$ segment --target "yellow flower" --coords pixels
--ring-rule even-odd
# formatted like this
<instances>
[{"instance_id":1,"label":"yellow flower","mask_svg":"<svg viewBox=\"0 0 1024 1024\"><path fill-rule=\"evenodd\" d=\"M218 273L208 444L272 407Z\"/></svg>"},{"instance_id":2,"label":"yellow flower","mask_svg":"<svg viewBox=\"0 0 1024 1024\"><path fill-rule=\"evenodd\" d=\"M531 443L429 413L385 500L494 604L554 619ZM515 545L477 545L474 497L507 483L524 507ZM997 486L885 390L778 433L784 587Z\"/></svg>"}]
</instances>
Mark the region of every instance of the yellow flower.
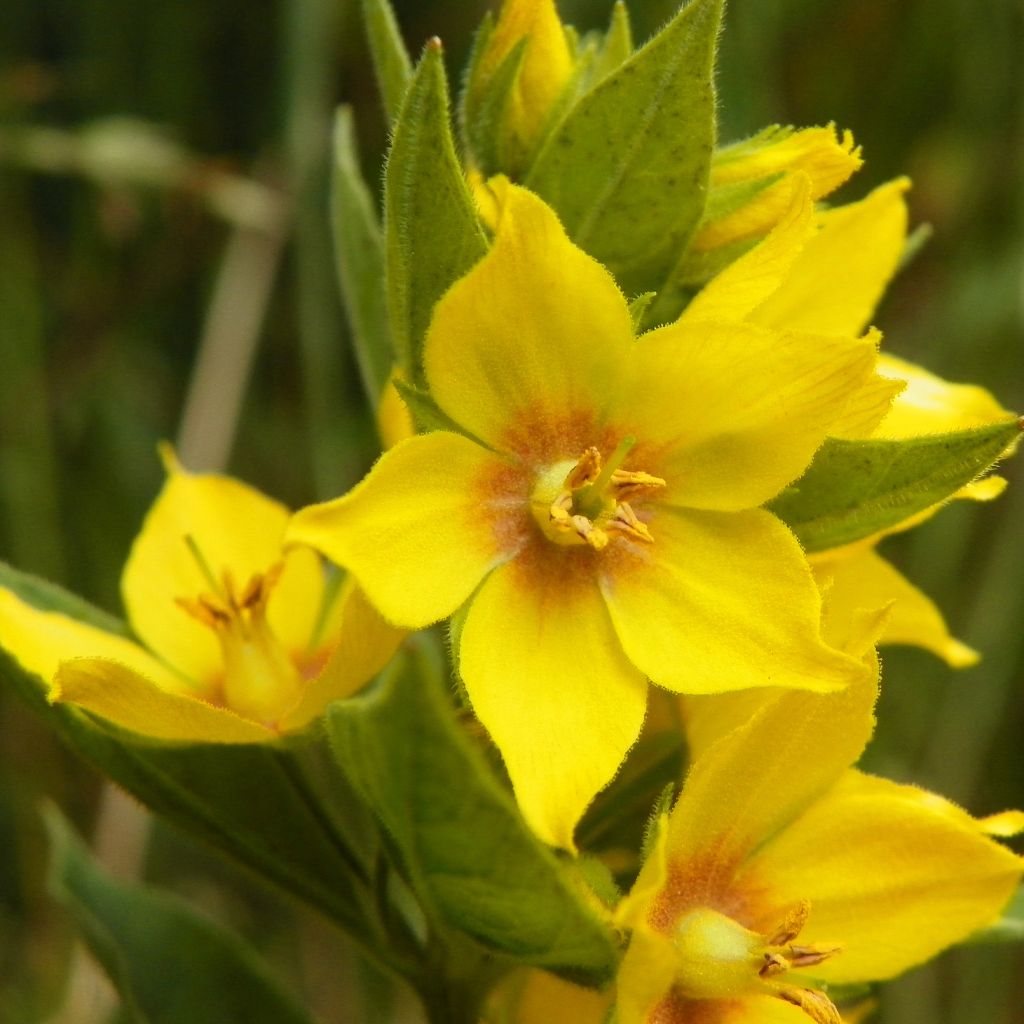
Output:
<instances>
[{"instance_id":1,"label":"yellow flower","mask_svg":"<svg viewBox=\"0 0 1024 1024\"><path fill-rule=\"evenodd\" d=\"M843 184L862 164L859 147L855 147L850 132L840 133L832 125L796 130L776 127L767 129L750 139L716 149L711 167L709 200L703 221L692 243L697 252L763 236L778 222L788 207L791 175L802 174L809 180L813 200L821 199ZM752 185L765 179L771 182L751 196L747 194Z\"/></svg>"},{"instance_id":2,"label":"yellow flower","mask_svg":"<svg viewBox=\"0 0 1024 1024\"><path fill-rule=\"evenodd\" d=\"M331 602L319 557L307 548L282 553L280 541L290 514L286 508L240 482L221 476L188 474L165 449L168 478L132 548L122 576L122 594L129 623L140 643L54 612L38 610L0 587L0 632L4 647L25 669L51 684L50 700L71 702L136 732L166 740L241 743L266 741L308 725L333 700L351 694L388 662L403 635L383 622L354 585L347 583Z\"/></svg>"},{"instance_id":3,"label":"yellow flower","mask_svg":"<svg viewBox=\"0 0 1024 1024\"><path fill-rule=\"evenodd\" d=\"M574 60L553 0L504 0L497 22L487 41L468 87L471 94L486 92L502 65L522 41L527 41L518 72L509 94L497 132L502 151L503 169L513 174L521 171L547 123L558 100L573 74Z\"/></svg>"},{"instance_id":4,"label":"yellow flower","mask_svg":"<svg viewBox=\"0 0 1024 1024\"><path fill-rule=\"evenodd\" d=\"M612 1001L611 993L581 987L538 968L517 970L503 981L488 999L488 1004L482 1019L482 1024L550 1024L563 1021L575 1024L605 1024Z\"/></svg>"},{"instance_id":5,"label":"yellow flower","mask_svg":"<svg viewBox=\"0 0 1024 1024\"><path fill-rule=\"evenodd\" d=\"M773 684L830 690L863 673L861 663L827 646L819 636L820 598L793 534L759 506L802 472L847 398L870 375L875 356L872 340L818 337L735 324L679 322L634 339L628 306L608 272L569 241L553 212L534 195L499 179L499 223L491 252L439 301L425 342L425 376L440 408L470 436L437 430L391 448L350 495L297 513L288 538L317 548L352 572L387 620L417 628L447 617L468 602L458 640L460 669L471 703L503 755L525 817L544 840L571 849L573 827L590 799L611 778L641 729L648 679L674 691L705 692Z\"/></svg>"},{"instance_id":6,"label":"yellow flower","mask_svg":"<svg viewBox=\"0 0 1024 1024\"><path fill-rule=\"evenodd\" d=\"M685 313L683 319L708 317L818 333L846 335L863 329L896 270L905 245L908 218L904 194L910 185L904 178L882 185L865 199L821 213L813 209L814 190L807 179L797 174L789 185L789 203L775 228L765 239L723 271L698 294ZM1011 416L986 390L976 386L951 384L906 361L882 353L877 373L851 401L829 432L838 437L904 439L925 434L965 429L1006 420ZM978 654L952 637L936 605L873 550L880 534L840 549L817 554L810 558L820 584L829 592L826 608L836 628L857 608L893 606L881 643L909 643L927 648L957 668L975 663ZM963 487L958 496L986 500L999 494L1004 483L996 477ZM933 512L934 508L887 531L908 529Z\"/></svg>"},{"instance_id":7,"label":"yellow flower","mask_svg":"<svg viewBox=\"0 0 1024 1024\"><path fill-rule=\"evenodd\" d=\"M824 990L829 984L861 984L891 978L995 921L1022 877L1024 861L986 836L989 826L939 796L850 769L872 732L875 686L857 682L843 692L823 695L790 691L779 694L697 757L675 808L662 819L656 844L618 915L633 934L618 979L618 1024L808 1024L840 1024L840 1014ZM1024 816L1016 812L999 816L995 832L1020 829Z\"/></svg>"}]
</instances>

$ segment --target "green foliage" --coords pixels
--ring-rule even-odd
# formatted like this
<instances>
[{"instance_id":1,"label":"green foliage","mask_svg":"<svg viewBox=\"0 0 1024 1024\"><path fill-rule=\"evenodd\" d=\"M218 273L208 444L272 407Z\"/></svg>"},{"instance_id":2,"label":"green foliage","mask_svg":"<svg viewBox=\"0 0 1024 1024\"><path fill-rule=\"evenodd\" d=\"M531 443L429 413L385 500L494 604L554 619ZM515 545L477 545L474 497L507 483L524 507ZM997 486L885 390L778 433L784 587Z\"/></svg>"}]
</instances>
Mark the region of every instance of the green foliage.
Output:
<instances>
[{"instance_id":1,"label":"green foliage","mask_svg":"<svg viewBox=\"0 0 1024 1024\"><path fill-rule=\"evenodd\" d=\"M395 352L407 379L414 385L422 385L421 349L434 304L455 280L464 274L486 252L486 244L452 139L449 116L448 93L440 43L429 43L409 87L394 132L385 174L385 228L388 301Z\"/></svg>"},{"instance_id":2,"label":"green foliage","mask_svg":"<svg viewBox=\"0 0 1024 1024\"><path fill-rule=\"evenodd\" d=\"M837 547L894 527L905 520L946 499L990 468L1019 436L1021 428L1014 419L1002 423L941 435L929 435L907 440L856 440L828 438L803 476L768 504L768 508L786 522L809 553Z\"/></svg>"},{"instance_id":3,"label":"green foliage","mask_svg":"<svg viewBox=\"0 0 1024 1024\"><path fill-rule=\"evenodd\" d=\"M393 366L384 283L384 244L374 199L364 181L360 169L351 107L341 106L336 113L334 129L334 155L331 200L331 210L335 247L335 258L341 291L350 323L355 354L367 396L375 406Z\"/></svg>"},{"instance_id":4,"label":"green foliage","mask_svg":"<svg viewBox=\"0 0 1024 1024\"><path fill-rule=\"evenodd\" d=\"M375 74L388 121L392 121L397 117L412 75L412 65L389 0L362 0L361 6L364 25L373 61Z\"/></svg>"},{"instance_id":5,"label":"green foliage","mask_svg":"<svg viewBox=\"0 0 1024 1024\"><path fill-rule=\"evenodd\" d=\"M974 935L968 942L977 945L986 945L1024 942L1024 886L1021 886L1012 898L1000 917L994 924Z\"/></svg>"},{"instance_id":6,"label":"green foliage","mask_svg":"<svg viewBox=\"0 0 1024 1024\"><path fill-rule=\"evenodd\" d=\"M248 1024L312 1024L313 1020L279 984L241 938L195 912L187 903L147 886L125 884L110 877L96 864L55 807L45 814L52 845L50 888L53 896L73 914L92 952L103 966L122 998L124 1018L134 1024L223 1024L230 1021L244 1021Z\"/></svg>"},{"instance_id":7,"label":"green foliage","mask_svg":"<svg viewBox=\"0 0 1024 1024\"><path fill-rule=\"evenodd\" d=\"M615 963L615 946L608 928L597 919L571 881L565 865L538 842L526 828L509 794L497 783L483 758L458 727L439 672L419 654L394 663L372 690L352 700L336 704L328 711L328 731L339 763L392 836L413 889L432 918L468 934L488 948L527 963L602 978Z\"/></svg>"},{"instance_id":8,"label":"green foliage","mask_svg":"<svg viewBox=\"0 0 1024 1024\"><path fill-rule=\"evenodd\" d=\"M591 71L595 81L600 80L615 70L631 56L634 50L632 28L628 9L623 0L617 0L613 9L610 23Z\"/></svg>"},{"instance_id":9,"label":"green foliage","mask_svg":"<svg viewBox=\"0 0 1024 1024\"><path fill-rule=\"evenodd\" d=\"M714 95L712 71L721 11L721 0L692 0L646 45L579 99L548 138L524 182L554 206L574 241L610 268L628 294L661 288L702 215L710 163L715 139Z\"/></svg>"}]
</instances>

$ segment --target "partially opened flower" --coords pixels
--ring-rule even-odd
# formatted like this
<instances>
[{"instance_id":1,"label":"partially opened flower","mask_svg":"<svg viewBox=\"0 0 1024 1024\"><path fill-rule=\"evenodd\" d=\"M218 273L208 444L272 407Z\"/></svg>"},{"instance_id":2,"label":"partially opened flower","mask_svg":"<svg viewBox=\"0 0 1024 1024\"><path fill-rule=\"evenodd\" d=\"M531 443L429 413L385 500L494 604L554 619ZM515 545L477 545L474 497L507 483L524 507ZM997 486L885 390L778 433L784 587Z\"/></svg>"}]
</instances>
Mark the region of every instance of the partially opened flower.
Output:
<instances>
[{"instance_id":1,"label":"partially opened flower","mask_svg":"<svg viewBox=\"0 0 1024 1024\"><path fill-rule=\"evenodd\" d=\"M907 212L904 196L909 184L904 178L880 186L865 199L824 212L814 210L811 184L797 176L791 185L788 205L769 236L722 272L699 293L683 315L682 320L721 319L824 334L848 335L864 328L898 266L906 244ZM965 429L1012 419L991 394L978 386L949 383L906 361L882 353L877 376L868 381L829 430L833 435L853 439L870 437L900 439ZM893 606L881 642L914 644L930 650L957 668L975 663L978 655L951 635L937 606L873 549L883 535L877 534L840 549L817 553L810 558L818 580L829 594L826 610L836 625L858 608ZM1002 492L1003 480L991 476L963 487L956 496L986 501ZM889 533L909 528L936 510L937 506L889 529Z\"/></svg>"},{"instance_id":2,"label":"partially opened flower","mask_svg":"<svg viewBox=\"0 0 1024 1024\"><path fill-rule=\"evenodd\" d=\"M165 454L168 478L133 546L122 576L122 593L129 622L138 641L84 623L57 612L40 610L0 587L0 635L3 647L26 669L51 684L50 699L74 703L121 726L159 739L235 743L266 741L309 724L332 700L351 694L388 662L403 634L384 623L351 582L332 595L318 556L307 548L282 553L281 540L289 514L285 507L236 480L214 475L192 475L183 470L168 450Z\"/></svg>"},{"instance_id":3,"label":"partially opened flower","mask_svg":"<svg viewBox=\"0 0 1024 1024\"><path fill-rule=\"evenodd\" d=\"M808 1024L840 1024L840 1014L826 991L828 985L861 984L891 978L995 921L1021 879L1024 861L985 834L1008 834L1024 826L1024 815L1014 811L980 821L938 796L849 769L871 733L874 686L856 682L845 691L824 695L793 691L780 693L698 756L673 811L662 819L654 849L620 910L620 922L633 933L618 979L618 1024Z\"/></svg>"},{"instance_id":4,"label":"partially opened flower","mask_svg":"<svg viewBox=\"0 0 1024 1024\"><path fill-rule=\"evenodd\" d=\"M820 600L802 552L786 526L758 507L803 471L848 397L870 376L875 357L872 339L825 338L725 323L673 324L634 339L629 308L608 272L569 241L552 211L533 194L499 179L499 223L491 252L439 301L425 343L425 377L440 408L466 433L438 431L409 439L386 453L363 482L342 499L299 511L288 534L349 568L386 618L401 626L422 627L467 606L456 641L461 672L471 703L502 752L525 816L545 840L569 848L574 825L590 799L612 776L642 727L648 678L672 690L698 692L771 685L832 689L862 675L862 664L825 644L819 634Z\"/></svg>"}]
</instances>

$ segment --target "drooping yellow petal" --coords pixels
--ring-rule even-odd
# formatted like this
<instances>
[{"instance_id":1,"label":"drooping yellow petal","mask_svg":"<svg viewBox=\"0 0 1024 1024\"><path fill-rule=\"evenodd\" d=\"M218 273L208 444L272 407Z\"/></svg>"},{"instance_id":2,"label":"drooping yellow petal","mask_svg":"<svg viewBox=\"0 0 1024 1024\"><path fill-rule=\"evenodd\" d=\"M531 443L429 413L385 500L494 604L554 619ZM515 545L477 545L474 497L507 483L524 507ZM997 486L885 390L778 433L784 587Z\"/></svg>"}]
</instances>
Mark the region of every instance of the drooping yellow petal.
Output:
<instances>
[{"instance_id":1,"label":"drooping yellow petal","mask_svg":"<svg viewBox=\"0 0 1024 1024\"><path fill-rule=\"evenodd\" d=\"M942 433L982 426L1008 419L1012 414L1003 408L990 392L976 385L951 383L910 362L886 354L879 357L878 372L892 379L906 381L906 386L877 430L875 436L896 439L909 438L931 433Z\"/></svg>"},{"instance_id":2,"label":"drooping yellow petal","mask_svg":"<svg viewBox=\"0 0 1024 1024\"><path fill-rule=\"evenodd\" d=\"M608 271L570 242L552 210L536 196L499 178L489 183L500 197L500 219L494 244L485 258L443 296L435 309L426 340L424 359L427 377L436 401L455 421L486 442L506 451L515 444L529 444L516 433L560 424L594 411L596 397L611 393L625 373L631 353L632 326L627 305Z\"/></svg>"},{"instance_id":3,"label":"drooping yellow petal","mask_svg":"<svg viewBox=\"0 0 1024 1024\"><path fill-rule=\"evenodd\" d=\"M860 661L825 645L819 636L820 596L794 535L770 514L759 509L729 514L665 510L649 523L654 542L635 554L624 551L603 573L602 588L618 635L630 659L658 685L683 693L708 693L762 686L782 686L821 690L838 688L866 674Z\"/></svg>"},{"instance_id":4,"label":"drooping yellow petal","mask_svg":"<svg viewBox=\"0 0 1024 1024\"><path fill-rule=\"evenodd\" d=\"M664 446L670 453L656 472L669 482L663 499L676 506L730 510L755 507L768 500L803 472L852 393L870 376L875 359L875 338L856 339L770 331L749 325L679 321L639 338L631 390L622 384L630 427L644 443Z\"/></svg>"},{"instance_id":5,"label":"drooping yellow petal","mask_svg":"<svg viewBox=\"0 0 1024 1024\"><path fill-rule=\"evenodd\" d=\"M395 373L393 373L382 390L377 410L377 424L383 450L388 450L400 441L413 436L416 432L410 411L398 391L394 383Z\"/></svg>"},{"instance_id":6,"label":"drooping yellow petal","mask_svg":"<svg viewBox=\"0 0 1024 1024\"><path fill-rule=\"evenodd\" d=\"M484 481L501 463L497 456L461 436L443 431L408 438L383 455L360 485L341 498L300 510L293 518L286 536L287 543L311 545L353 573L371 600L390 622L415 629L444 618L464 602L491 567L515 553L504 549L505 541L493 529Z\"/></svg>"},{"instance_id":7,"label":"drooping yellow petal","mask_svg":"<svg viewBox=\"0 0 1024 1024\"><path fill-rule=\"evenodd\" d=\"M288 732L300 729L322 714L330 702L351 696L360 689L388 663L407 633L387 623L367 600L361 589L349 578L338 600L340 609L332 624L333 647L324 669L307 685L300 702L281 722L281 731Z\"/></svg>"},{"instance_id":8,"label":"drooping yellow petal","mask_svg":"<svg viewBox=\"0 0 1024 1024\"><path fill-rule=\"evenodd\" d=\"M941 797L927 801L907 799L900 786L869 778L862 789L847 778L774 836L749 860L738 883L747 887L768 881L780 906L764 908L766 921L792 898L810 900L811 912L800 942L842 942L843 953L814 968L815 976L834 983L889 979L995 920L1020 881L1024 861L943 807Z\"/></svg>"},{"instance_id":9,"label":"drooping yellow petal","mask_svg":"<svg viewBox=\"0 0 1024 1024\"><path fill-rule=\"evenodd\" d=\"M61 663L50 696L51 701L72 703L116 724L150 738L172 741L204 743L260 743L275 739L275 733L224 708L214 706L196 698L163 690L152 681L126 665L104 658L81 658Z\"/></svg>"},{"instance_id":10,"label":"drooping yellow petal","mask_svg":"<svg viewBox=\"0 0 1024 1024\"><path fill-rule=\"evenodd\" d=\"M572 558L578 551L553 550L550 555L566 554L565 564L554 556L549 564L534 564L526 557L495 570L472 601L462 633L459 656L460 671L477 717L486 727L503 755L523 816L539 836L549 844L573 850L573 828L596 793L611 779L640 732L644 716L647 684L643 674L629 663L618 644L598 589L589 579L573 579Z\"/></svg>"},{"instance_id":11,"label":"drooping yellow petal","mask_svg":"<svg viewBox=\"0 0 1024 1024\"><path fill-rule=\"evenodd\" d=\"M194 692L195 686L175 673L135 642L79 621L58 612L40 610L30 605L9 590L0 587L0 636L2 645L25 670L36 675L46 683L52 682L61 662L74 658L87 657L105 658L117 661L148 677L167 691Z\"/></svg>"},{"instance_id":12,"label":"drooping yellow petal","mask_svg":"<svg viewBox=\"0 0 1024 1024\"><path fill-rule=\"evenodd\" d=\"M864 200L830 210L821 216L822 228L804 247L783 283L751 316L752 321L767 326L827 334L857 334L868 323L885 287L895 271L902 254L906 236L907 212L903 196L909 185L908 179L898 179L876 189Z\"/></svg>"},{"instance_id":13,"label":"drooping yellow petal","mask_svg":"<svg viewBox=\"0 0 1024 1024\"><path fill-rule=\"evenodd\" d=\"M861 753L874 727L873 707L877 693L877 676L856 681L844 690L824 695L792 690L781 692L777 699L761 708L748 722L727 733L693 764L681 795L669 818L668 855L698 865L708 861L711 871L727 873L832 786ZM813 869L813 845L799 867L809 875ZM779 887L778 892L794 892Z\"/></svg>"},{"instance_id":14,"label":"drooping yellow petal","mask_svg":"<svg viewBox=\"0 0 1024 1024\"><path fill-rule=\"evenodd\" d=\"M721 148L716 152L711 171L711 192L776 175L803 174L810 180L812 200L822 198L843 183L861 164L859 149L854 147L852 136L847 131L840 137L833 125L791 132L784 130L764 133L749 140ZM769 185L740 207L721 216L708 218L701 226L693 243L694 248L701 251L766 233L783 217L788 203L788 179L784 178Z\"/></svg>"},{"instance_id":15,"label":"drooping yellow petal","mask_svg":"<svg viewBox=\"0 0 1024 1024\"><path fill-rule=\"evenodd\" d=\"M206 683L221 671L222 654L214 632L174 604L176 597L194 601L199 594L210 592L211 586L185 539L190 536L213 574L218 578L226 570L241 587L255 574L267 572L281 557L281 542L289 513L284 506L237 480L212 474L190 474L166 454L168 478L134 542L122 575L122 594L129 621L142 642L189 678ZM295 633L290 627L304 622L305 636L280 636L284 644L305 644L320 601L317 561L308 552L288 560L267 612L273 628Z\"/></svg>"},{"instance_id":16,"label":"drooping yellow petal","mask_svg":"<svg viewBox=\"0 0 1024 1024\"><path fill-rule=\"evenodd\" d=\"M841 414L830 426L830 436L845 439L861 439L870 437L889 413L895 401L906 385L903 381L884 376L876 372L850 396ZM879 366L885 357L879 354Z\"/></svg>"},{"instance_id":17,"label":"drooping yellow petal","mask_svg":"<svg viewBox=\"0 0 1024 1024\"><path fill-rule=\"evenodd\" d=\"M510 93L501 129L513 137L524 154L531 149L573 71L573 58L553 0L505 0L498 19L480 61L472 88L484 88L519 42L525 38L527 42L517 78Z\"/></svg>"},{"instance_id":18,"label":"drooping yellow petal","mask_svg":"<svg viewBox=\"0 0 1024 1024\"><path fill-rule=\"evenodd\" d=\"M826 630L835 643L842 645L858 610L889 607L889 614L880 639L881 643L914 645L930 650L953 667L965 667L977 663L979 654L951 636L940 611L928 597L912 584L887 561L871 549L863 549L838 557L818 556L811 558L816 577L827 592L825 604Z\"/></svg>"},{"instance_id":19,"label":"drooping yellow petal","mask_svg":"<svg viewBox=\"0 0 1024 1024\"><path fill-rule=\"evenodd\" d=\"M810 181L804 173L798 173L785 184L789 199L778 222L765 238L719 273L696 295L682 315L682 319L738 322L743 320L775 291L786 277L793 263L816 228Z\"/></svg>"}]
</instances>

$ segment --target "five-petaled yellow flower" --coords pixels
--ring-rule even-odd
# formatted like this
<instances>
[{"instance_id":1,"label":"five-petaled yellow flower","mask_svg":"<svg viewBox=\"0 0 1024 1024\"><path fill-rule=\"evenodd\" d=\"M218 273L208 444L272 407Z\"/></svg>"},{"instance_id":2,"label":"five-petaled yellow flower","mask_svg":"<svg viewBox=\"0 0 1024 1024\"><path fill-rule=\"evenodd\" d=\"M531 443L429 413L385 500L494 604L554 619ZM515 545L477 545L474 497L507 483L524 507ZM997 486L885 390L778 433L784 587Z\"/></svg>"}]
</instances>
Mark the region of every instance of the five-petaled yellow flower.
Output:
<instances>
[{"instance_id":1,"label":"five-petaled yellow flower","mask_svg":"<svg viewBox=\"0 0 1024 1024\"><path fill-rule=\"evenodd\" d=\"M129 624L140 642L28 604L11 591L0 588L0 634L3 646L26 669L50 684L51 700L68 701L141 734L172 741L247 743L267 741L310 724L331 701L351 694L389 661L403 635L384 623L351 582L331 598L319 556L306 548L282 552L281 539L290 513L285 507L233 478L185 473L167 449L165 456L168 478L132 548L122 576L122 593Z\"/></svg>"},{"instance_id":2,"label":"five-petaled yellow flower","mask_svg":"<svg viewBox=\"0 0 1024 1024\"><path fill-rule=\"evenodd\" d=\"M859 984L891 978L995 921L1020 880L1024 861L985 834L1007 835L1024 828L1024 813L1008 812L979 821L939 796L850 769L870 735L875 686L859 682L838 694L778 693L738 727L724 733L697 757L672 813L663 817L652 852L619 912L620 923L633 932L618 978L618 1024L809 1024L840 1024L839 1012L826 992L827 985Z\"/></svg>"},{"instance_id":3,"label":"five-petaled yellow flower","mask_svg":"<svg viewBox=\"0 0 1024 1024\"><path fill-rule=\"evenodd\" d=\"M799 545L785 525L759 507L802 472L850 397L871 376L875 358L874 338L829 337L690 318L635 338L628 306L608 271L571 243L552 211L534 195L501 179L494 182L499 216L493 248L437 305L425 344L425 374L435 400L464 433L437 431L406 440L389 451L350 495L297 513L287 538L315 547L349 569L387 619L404 627L425 627L467 606L457 637L460 672L475 711L501 750L525 817L544 840L571 849L574 824L595 793L609 781L639 733L645 712L647 678L673 691L706 692L772 685L836 689L863 675L863 665L820 639L820 596Z\"/></svg>"}]
</instances>

